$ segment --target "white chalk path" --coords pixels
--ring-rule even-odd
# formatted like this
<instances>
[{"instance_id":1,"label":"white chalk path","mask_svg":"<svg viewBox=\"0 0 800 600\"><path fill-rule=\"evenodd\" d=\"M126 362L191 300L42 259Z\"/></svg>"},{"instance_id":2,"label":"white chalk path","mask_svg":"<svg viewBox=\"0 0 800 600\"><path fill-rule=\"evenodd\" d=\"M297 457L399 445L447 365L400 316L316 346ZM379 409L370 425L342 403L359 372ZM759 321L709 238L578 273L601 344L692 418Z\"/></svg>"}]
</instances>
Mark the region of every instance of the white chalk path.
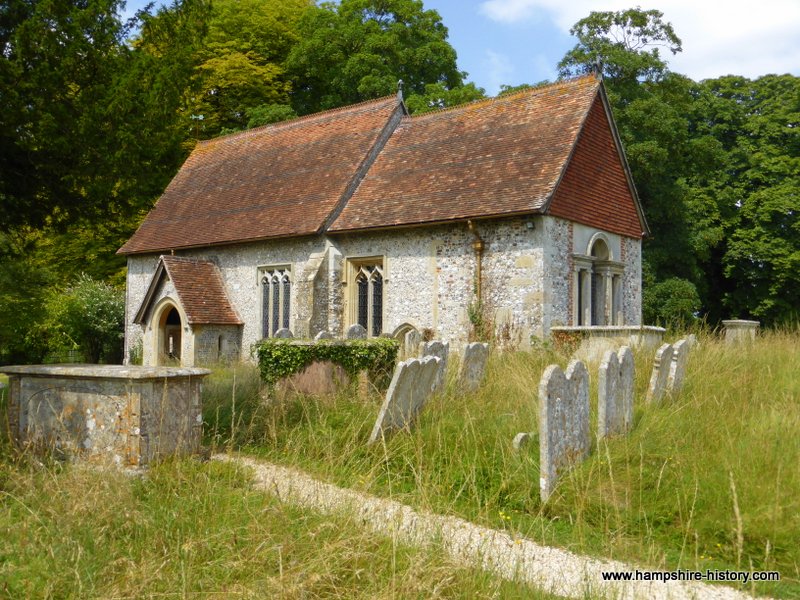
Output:
<instances>
[{"instance_id":1,"label":"white chalk path","mask_svg":"<svg viewBox=\"0 0 800 600\"><path fill-rule=\"evenodd\" d=\"M602 580L601 571L634 572L636 567L625 563L582 556L565 550L540 545L525 539L516 539L505 532L478 526L462 519L417 511L398 502L372 496L318 481L299 471L240 456L217 454L212 459L232 462L252 468L256 485L286 502L326 514L347 512L372 531L412 545L422 545L437 541L455 562L489 571L505 579L519 581L553 594L573 598L597 597L619 599L675 600L684 599L737 600L752 599L750 595L731 588L697 582L673 581L607 582Z\"/></svg>"}]
</instances>

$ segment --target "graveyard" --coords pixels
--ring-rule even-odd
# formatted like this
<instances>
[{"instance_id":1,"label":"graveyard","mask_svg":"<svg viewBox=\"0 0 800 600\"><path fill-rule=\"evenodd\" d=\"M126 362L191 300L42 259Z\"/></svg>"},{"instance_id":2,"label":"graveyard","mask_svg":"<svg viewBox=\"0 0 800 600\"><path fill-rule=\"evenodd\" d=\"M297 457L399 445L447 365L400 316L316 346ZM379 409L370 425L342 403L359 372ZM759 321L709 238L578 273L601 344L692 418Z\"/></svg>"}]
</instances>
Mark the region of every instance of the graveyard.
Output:
<instances>
[{"instance_id":1,"label":"graveyard","mask_svg":"<svg viewBox=\"0 0 800 600\"><path fill-rule=\"evenodd\" d=\"M456 354L450 353L448 369L439 372L442 356L404 358L386 390L354 382L332 394L307 395L265 386L256 366L244 364L214 368L203 384L203 444L209 454L262 461L359 493L398 502L420 512L458 518L521 540L654 569L777 570L782 582L748 585L742 591L781 598L798 594L800 486L800 414L798 406L800 356L796 332L764 332L751 342L728 344L719 336L700 332L690 349L686 335L669 334L669 348L619 350L597 362L575 363L568 354L549 347L528 352L489 351L484 376L465 377ZM12 596L69 595L125 596L180 588L188 596L227 587L244 597L257 597L267 590L292 590L285 597L337 597L416 596L439 586L444 597L531 597L531 588L452 560L434 543L412 544L367 531L354 513L320 514L254 488L248 467L194 457L155 462L146 473L134 476L12 451L5 426L1 480L8 508L2 519L3 579ZM402 395L401 370L424 380L430 396ZM556 418L559 408L544 401L550 392L573 403L567 420ZM404 413L388 401L402 398L409 410Z\"/></svg>"}]
</instances>

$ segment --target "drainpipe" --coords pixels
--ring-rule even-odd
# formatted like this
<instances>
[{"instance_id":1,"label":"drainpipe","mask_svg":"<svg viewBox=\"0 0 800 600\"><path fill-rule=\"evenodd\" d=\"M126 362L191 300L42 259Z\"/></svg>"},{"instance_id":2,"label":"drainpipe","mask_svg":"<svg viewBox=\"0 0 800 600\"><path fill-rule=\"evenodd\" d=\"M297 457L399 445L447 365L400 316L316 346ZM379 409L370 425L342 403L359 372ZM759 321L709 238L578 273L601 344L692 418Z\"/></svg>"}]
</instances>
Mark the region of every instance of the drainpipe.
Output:
<instances>
[{"instance_id":1,"label":"drainpipe","mask_svg":"<svg viewBox=\"0 0 800 600\"><path fill-rule=\"evenodd\" d=\"M480 235L472 220L468 220L467 223L469 231L476 237L471 244L474 252L476 261L475 280L476 284L475 287L477 302L481 304L482 298L482 257L485 246L485 242Z\"/></svg>"}]
</instances>

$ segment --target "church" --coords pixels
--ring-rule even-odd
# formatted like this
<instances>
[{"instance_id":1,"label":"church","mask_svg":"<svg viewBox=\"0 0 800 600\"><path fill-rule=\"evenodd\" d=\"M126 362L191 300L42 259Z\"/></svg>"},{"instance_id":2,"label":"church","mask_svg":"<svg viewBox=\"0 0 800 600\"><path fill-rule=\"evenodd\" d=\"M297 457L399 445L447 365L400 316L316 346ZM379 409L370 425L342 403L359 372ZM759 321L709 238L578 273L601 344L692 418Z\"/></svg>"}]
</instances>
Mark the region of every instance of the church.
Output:
<instances>
[{"instance_id":1,"label":"church","mask_svg":"<svg viewBox=\"0 0 800 600\"><path fill-rule=\"evenodd\" d=\"M547 339L553 326L641 325L641 243L648 230L601 80L591 75L410 117L399 94L200 142L132 237L118 252L127 256L125 357L140 355L145 365L179 364L188 366L249 358L253 343L280 334L309 339L324 331L341 338L351 325L360 324L370 336L402 336L412 329L460 348L479 326L524 348L535 338Z\"/></svg>"}]
</instances>

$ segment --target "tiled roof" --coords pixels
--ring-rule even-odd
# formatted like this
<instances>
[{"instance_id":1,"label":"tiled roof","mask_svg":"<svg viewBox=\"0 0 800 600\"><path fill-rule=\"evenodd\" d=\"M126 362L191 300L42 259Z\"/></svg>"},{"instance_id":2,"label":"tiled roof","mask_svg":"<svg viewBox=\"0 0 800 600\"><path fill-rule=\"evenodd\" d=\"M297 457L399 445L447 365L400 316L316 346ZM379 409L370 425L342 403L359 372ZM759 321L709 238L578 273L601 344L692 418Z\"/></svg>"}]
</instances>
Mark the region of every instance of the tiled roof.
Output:
<instances>
[{"instance_id":1,"label":"tiled roof","mask_svg":"<svg viewBox=\"0 0 800 600\"><path fill-rule=\"evenodd\" d=\"M598 97L599 82L593 75L454 108L405 119L396 130L330 230L342 231L542 211L562 175L593 101Z\"/></svg>"},{"instance_id":2,"label":"tiled roof","mask_svg":"<svg viewBox=\"0 0 800 600\"><path fill-rule=\"evenodd\" d=\"M147 310L162 277L166 274L173 283L180 303L186 314L189 324L239 325L243 323L237 314L228 297L219 270L215 264L207 260L173 256L161 256L157 268L135 322L143 322Z\"/></svg>"},{"instance_id":3,"label":"tiled roof","mask_svg":"<svg viewBox=\"0 0 800 600\"><path fill-rule=\"evenodd\" d=\"M134 235L119 251L124 254L161 251L275 237L306 235L318 232L344 195L359 169L400 104L394 96L213 139L199 143Z\"/></svg>"}]
</instances>

